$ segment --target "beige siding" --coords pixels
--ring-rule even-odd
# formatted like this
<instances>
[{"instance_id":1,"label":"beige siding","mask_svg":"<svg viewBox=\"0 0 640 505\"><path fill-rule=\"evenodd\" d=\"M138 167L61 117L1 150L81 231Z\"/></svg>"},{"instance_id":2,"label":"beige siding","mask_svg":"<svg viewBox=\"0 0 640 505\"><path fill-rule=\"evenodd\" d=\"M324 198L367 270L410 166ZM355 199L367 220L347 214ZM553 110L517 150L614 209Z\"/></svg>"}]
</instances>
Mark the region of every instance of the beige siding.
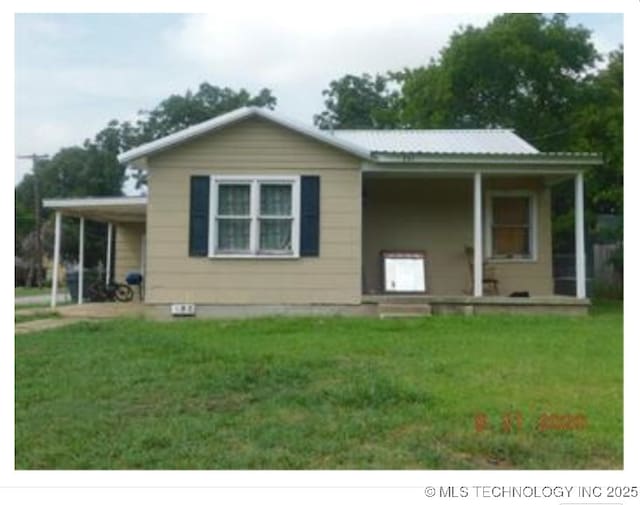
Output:
<instances>
[{"instance_id":1,"label":"beige siding","mask_svg":"<svg viewBox=\"0 0 640 505\"><path fill-rule=\"evenodd\" d=\"M138 223L120 223L116 224L115 243L115 280L122 282L128 272L135 271L141 271L142 238L145 232L145 225Z\"/></svg>"},{"instance_id":2,"label":"beige siding","mask_svg":"<svg viewBox=\"0 0 640 505\"><path fill-rule=\"evenodd\" d=\"M249 119L219 132L215 132L160 154L149 159L149 200L147 216L148 243L146 299L148 303L193 302L207 304L260 304L359 303L361 291L361 198L359 160L340 151L260 119ZM321 175L320 257L315 258L283 259L223 259L193 258L188 256L189 184L190 176L212 174L277 175Z\"/></svg>"},{"instance_id":3,"label":"beige siding","mask_svg":"<svg viewBox=\"0 0 640 505\"><path fill-rule=\"evenodd\" d=\"M446 179L442 178L390 179L367 179L365 187L364 222L363 226L364 290L369 293L381 292L382 276L380 253L384 250L419 250L427 253L427 285L430 295L461 295L470 289L470 271L464 250L465 246L473 244L472 214L472 182L471 178ZM531 295L552 295L550 204L549 192L542 184L542 180L519 178L509 179L484 177L484 189L528 189L536 191L538 203L538 259L534 262L495 263L495 268L501 294L508 294L514 291L529 291Z\"/></svg>"}]
</instances>

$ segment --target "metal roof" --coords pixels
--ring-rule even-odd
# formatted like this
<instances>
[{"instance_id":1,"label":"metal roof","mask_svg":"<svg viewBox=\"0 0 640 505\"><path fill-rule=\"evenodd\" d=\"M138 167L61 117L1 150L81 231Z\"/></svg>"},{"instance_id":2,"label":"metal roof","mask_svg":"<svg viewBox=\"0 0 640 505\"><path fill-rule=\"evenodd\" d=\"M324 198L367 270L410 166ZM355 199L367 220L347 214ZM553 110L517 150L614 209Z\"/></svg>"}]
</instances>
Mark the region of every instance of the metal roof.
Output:
<instances>
[{"instance_id":1,"label":"metal roof","mask_svg":"<svg viewBox=\"0 0 640 505\"><path fill-rule=\"evenodd\" d=\"M122 163L134 163L148 156L173 147L187 141L238 122L250 117L257 117L268 120L281 126L342 150L362 159L379 163L409 161L404 159L409 155L417 158L412 161L419 161L419 157L431 157L454 158L458 155L467 157L476 155L480 161L487 160L492 156L513 157L518 163L522 158L535 159L539 158L547 163L563 163L567 161L581 161L598 162L599 157L592 153L546 153L540 152L509 129L403 130L322 130L259 107L243 107L134 148L119 155L118 160Z\"/></svg>"},{"instance_id":2,"label":"metal roof","mask_svg":"<svg viewBox=\"0 0 640 505\"><path fill-rule=\"evenodd\" d=\"M510 130L505 129L443 130L335 130L333 133L336 137L360 146L372 153L417 154L532 154L540 152Z\"/></svg>"},{"instance_id":3,"label":"metal roof","mask_svg":"<svg viewBox=\"0 0 640 505\"><path fill-rule=\"evenodd\" d=\"M54 199L47 199L43 200L43 207L59 211L66 216L83 217L97 221L111 222L145 222L146 218L147 200L147 196L122 196L120 197L89 197Z\"/></svg>"}]
</instances>

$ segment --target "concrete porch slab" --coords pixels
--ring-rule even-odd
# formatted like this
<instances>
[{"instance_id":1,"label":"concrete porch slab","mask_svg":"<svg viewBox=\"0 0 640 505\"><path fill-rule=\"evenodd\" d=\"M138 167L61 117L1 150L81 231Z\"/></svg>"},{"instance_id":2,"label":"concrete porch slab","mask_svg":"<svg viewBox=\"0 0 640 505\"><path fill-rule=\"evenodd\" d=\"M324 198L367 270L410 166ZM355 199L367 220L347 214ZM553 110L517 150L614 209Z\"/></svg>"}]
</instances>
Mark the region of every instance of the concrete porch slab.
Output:
<instances>
[{"instance_id":1,"label":"concrete porch slab","mask_svg":"<svg viewBox=\"0 0 640 505\"><path fill-rule=\"evenodd\" d=\"M108 319L122 317L140 317L144 316L145 304L135 301L123 303L116 302L75 304L57 307L55 310L60 313L63 318L88 319Z\"/></svg>"},{"instance_id":2,"label":"concrete porch slab","mask_svg":"<svg viewBox=\"0 0 640 505\"><path fill-rule=\"evenodd\" d=\"M574 315L587 315L591 302L587 299L578 299L574 297L562 296L539 296L524 298L497 296L474 297L470 296L443 296L421 295L363 295L362 304L386 305L395 304L403 305L416 304L427 304L431 306L433 314L551 314Z\"/></svg>"}]
</instances>

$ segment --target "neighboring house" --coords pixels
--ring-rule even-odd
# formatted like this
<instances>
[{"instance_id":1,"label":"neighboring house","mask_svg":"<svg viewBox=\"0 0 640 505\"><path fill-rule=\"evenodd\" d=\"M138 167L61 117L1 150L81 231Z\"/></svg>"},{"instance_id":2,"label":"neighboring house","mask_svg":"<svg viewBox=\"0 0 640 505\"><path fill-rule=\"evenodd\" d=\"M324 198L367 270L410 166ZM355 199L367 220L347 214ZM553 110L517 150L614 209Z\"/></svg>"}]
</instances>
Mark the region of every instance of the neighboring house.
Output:
<instances>
[{"instance_id":1,"label":"neighboring house","mask_svg":"<svg viewBox=\"0 0 640 505\"><path fill-rule=\"evenodd\" d=\"M115 278L122 281L127 271L145 271L145 303L166 310L173 303L197 303L198 313L255 313L286 309L298 312L332 310L370 312L372 303L394 301L384 295L382 252L420 252L425 258L422 272L425 291L419 299L425 304L480 310L520 307L581 311L588 305L584 291L583 171L601 160L590 153L541 153L510 130L349 130L323 131L292 121L264 109L242 108L123 153L118 160L148 171L148 197L48 200L45 205L65 215L105 221L115 225ZM576 262L578 277L576 298L553 297L550 187L570 177L576 181ZM484 296L482 278L489 269L497 283L499 296ZM515 292L529 295L528 299L506 297ZM471 262L464 249L472 251Z\"/></svg>"}]
</instances>

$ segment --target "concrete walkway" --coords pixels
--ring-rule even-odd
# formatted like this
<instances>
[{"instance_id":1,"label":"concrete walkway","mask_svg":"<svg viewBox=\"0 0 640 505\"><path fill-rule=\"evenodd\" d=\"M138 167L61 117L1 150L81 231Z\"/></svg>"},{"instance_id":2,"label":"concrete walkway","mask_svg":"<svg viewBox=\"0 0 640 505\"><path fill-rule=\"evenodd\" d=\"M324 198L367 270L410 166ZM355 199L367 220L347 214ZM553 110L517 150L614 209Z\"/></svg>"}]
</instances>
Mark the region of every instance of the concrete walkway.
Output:
<instances>
[{"instance_id":1,"label":"concrete walkway","mask_svg":"<svg viewBox=\"0 0 640 505\"><path fill-rule=\"evenodd\" d=\"M21 334L46 330L62 327L82 321L84 320L81 319L50 318L46 319L41 319L15 324L15 335Z\"/></svg>"},{"instance_id":2,"label":"concrete walkway","mask_svg":"<svg viewBox=\"0 0 640 505\"><path fill-rule=\"evenodd\" d=\"M136 302L124 303L99 303L73 304L56 307L55 312L62 316L58 318L46 318L15 324L15 335L19 334L56 328L82 321L99 320L105 320L123 317L143 317L144 313L144 304ZM41 307L42 308L16 309L16 313L23 315L33 315L38 313L47 312L49 308Z\"/></svg>"},{"instance_id":3,"label":"concrete walkway","mask_svg":"<svg viewBox=\"0 0 640 505\"><path fill-rule=\"evenodd\" d=\"M48 294L42 294L40 295L35 295L19 297L14 298L16 305L49 304L52 295ZM65 293L61 293L57 295L56 300L60 303L69 301L69 295Z\"/></svg>"}]
</instances>

